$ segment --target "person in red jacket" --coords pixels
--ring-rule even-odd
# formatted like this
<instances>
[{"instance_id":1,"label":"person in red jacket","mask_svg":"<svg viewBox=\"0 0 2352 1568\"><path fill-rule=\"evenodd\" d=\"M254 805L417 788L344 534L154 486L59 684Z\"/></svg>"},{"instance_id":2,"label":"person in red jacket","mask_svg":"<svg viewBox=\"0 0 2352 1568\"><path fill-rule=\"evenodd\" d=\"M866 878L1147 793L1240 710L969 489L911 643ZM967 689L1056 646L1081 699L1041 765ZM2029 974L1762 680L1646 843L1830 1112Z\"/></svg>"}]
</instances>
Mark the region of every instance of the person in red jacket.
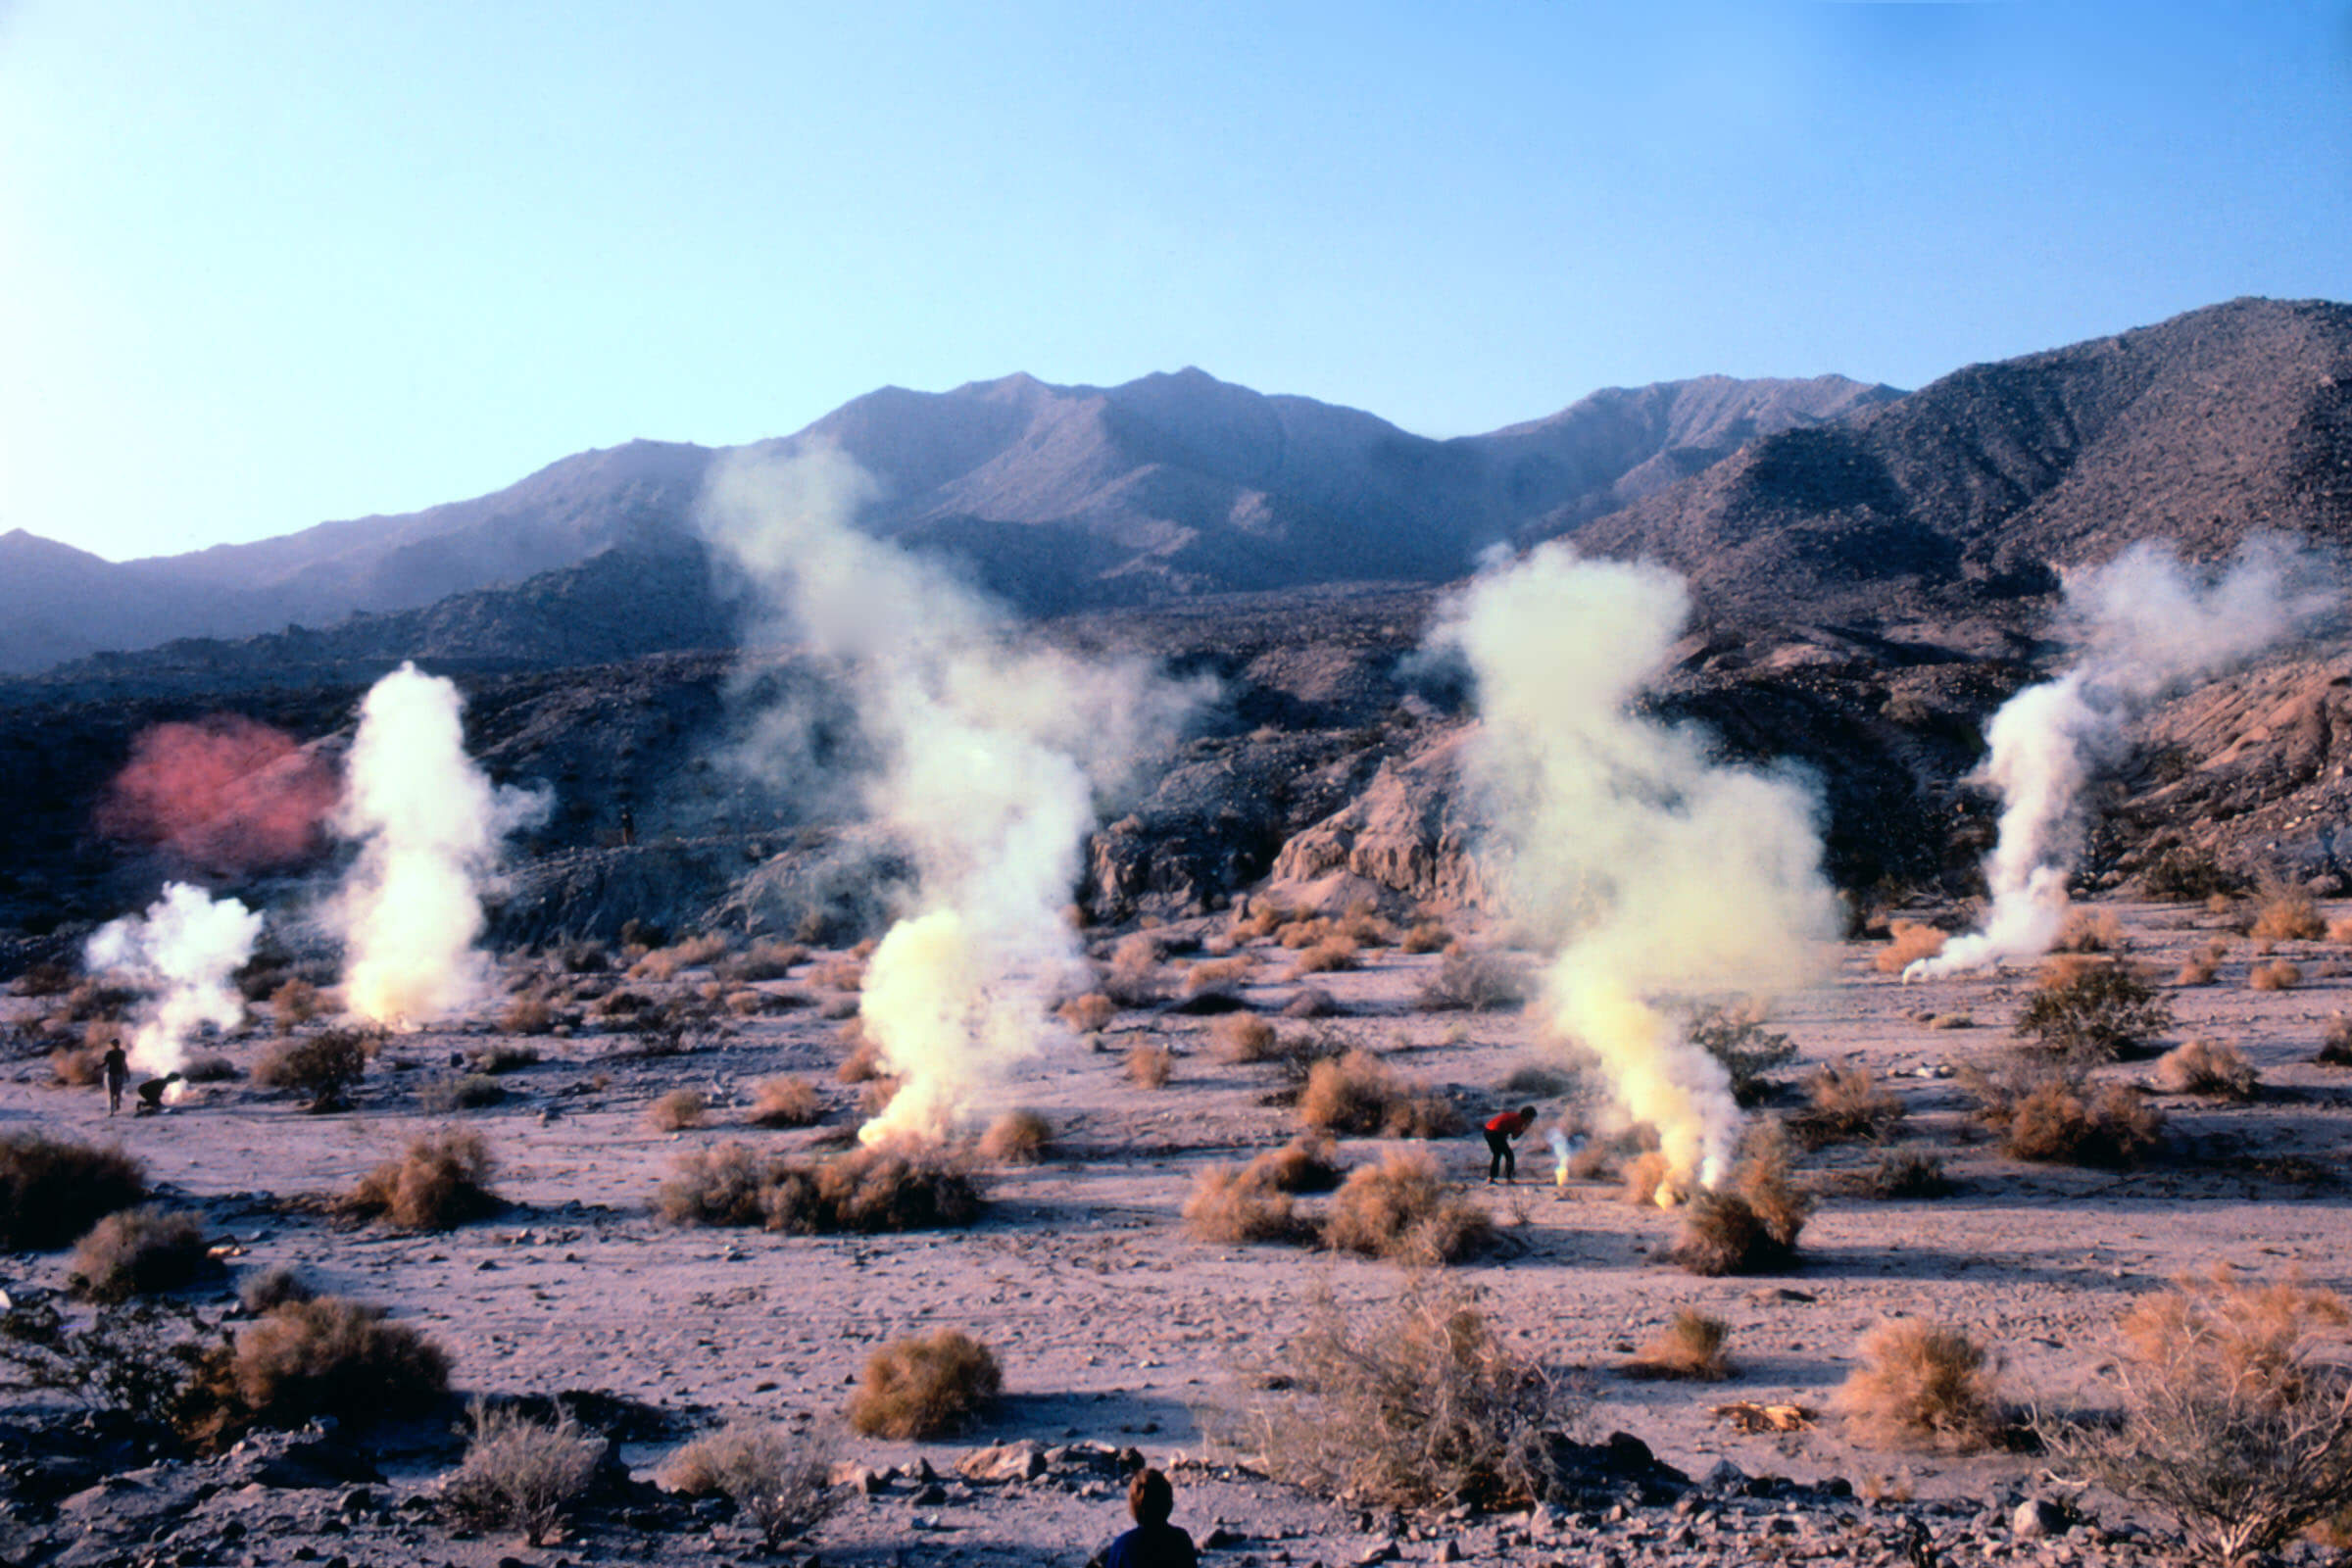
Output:
<instances>
[{"instance_id":1,"label":"person in red jacket","mask_svg":"<svg viewBox=\"0 0 2352 1568\"><path fill-rule=\"evenodd\" d=\"M1501 1112L1485 1123L1484 1132L1491 1155L1488 1184L1494 1184L1498 1173L1505 1182L1515 1181L1515 1153L1511 1141L1522 1135L1534 1124L1537 1114L1535 1107L1529 1104L1514 1112Z\"/></svg>"}]
</instances>

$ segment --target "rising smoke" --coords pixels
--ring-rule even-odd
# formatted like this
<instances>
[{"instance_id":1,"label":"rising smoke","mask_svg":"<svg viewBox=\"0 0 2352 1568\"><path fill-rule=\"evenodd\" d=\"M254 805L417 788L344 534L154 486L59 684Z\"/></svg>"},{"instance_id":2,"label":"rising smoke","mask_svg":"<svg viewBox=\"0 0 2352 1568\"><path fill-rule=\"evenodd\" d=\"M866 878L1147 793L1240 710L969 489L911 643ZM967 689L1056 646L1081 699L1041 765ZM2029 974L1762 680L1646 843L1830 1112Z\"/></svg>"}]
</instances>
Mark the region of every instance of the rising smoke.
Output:
<instances>
[{"instance_id":1,"label":"rising smoke","mask_svg":"<svg viewBox=\"0 0 2352 1568\"><path fill-rule=\"evenodd\" d=\"M146 994L136 1011L127 1053L133 1069L160 1075L182 1068L187 1045L205 1023L223 1030L236 1026L244 1016L242 1001L229 979L250 956L263 927L263 916L233 899L212 900L201 888L171 882L143 916L127 916L109 923L93 935L85 948L85 963L90 970L114 974Z\"/></svg>"},{"instance_id":2,"label":"rising smoke","mask_svg":"<svg viewBox=\"0 0 2352 1568\"><path fill-rule=\"evenodd\" d=\"M293 865L321 848L321 828L339 797L339 784L330 765L283 732L243 715L214 714L196 721L154 724L133 739L128 760L96 811L96 827L109 837L157 846L181 862L220 876Z\"/></svg>"},{"instance_id":3,"label":"rising smoke","mask_svg":"<svg viewBox=\"0 0 2352 1568\"><path fill-rule=\"evenodd\" d=\"M1054 649L1015 646L1002 612L940 566L853 526L873 486L849 459L824 448L788 459L741 458L714 470L702 504L703 531L750 582L762 630L843 663L872 765L860 784L867 811L903 843L918 877L911 906L879 943L862 981L861 1022L893 1072L906 1080L886 1110L860 1130L868 1144L899 1137L944 1141L983 1110L1012 1068L1054 1038L1047 1005L1083 972L1080 947L1065 920L1099 796L1124 787L1139 761L1168 744L1197 695L1134 660L1086 660ZM806 763L816 749L787 745L782 752ZM792 714L768 714L770 743ZM823 789L817 778L778 782Z\"/></svg>"},{"instance_id":4,"label":"rising smoke","mask_svg":"<svg viewBox=\"0 0 2352 1568\"><path fill-rule=\"evenodd\" d=\"M1660 669L1689 613L1681 579L1659 566L1582 561L1563 546L1544 545L1514 565L1485 573L1446 609L1431 642L1469 662L1482 719L1464 765L1507 852L1501 871L1514 915L1554 942L1540 1000L1547 1028L1596 1057L1621 1113L1657 1129L1670 1171L1662 1201L1719 1181L1737 1145L1742 1117L1724 1067L1690 1039L1667 1007L1711 993L1768 994L1802 982L1836 926L1834 898L1822 873L1814 795L1791 775L1715 762L1703 734L1636 713L1632 705Z\"/></svg>"},{"instance_id":5,"label":"rising smoke","mask_svg":"<svg viewBox=\"0 0 2352 1568\"><path fill-rule=\"evenodd\" d=\"M486 993L488 958L474 946L484 924L480 896L510 832L544 818L549 803L545 795L494 786L464 751L463 698L451 682L404 664L371 687L362 706L360 722L347 761L347 790L334 826L362 848L329 912L345 946L345 1007L357 1016L378 1023L412 1026L460 1011Z\"/></svg>"},{"instance_id":6,"label":"rising smoke","mask_svg":"<svg viewBox=\"0 0 2352 1568\"><path fill-rule=\"evenodd\" d=\"M2325 561L2279 540L2249 541L2219 574L2195 572L2164 546L2142 541L2108 564L2068 580L2064 617L2067 640L2079 653L2076 666L2056 679L2022 690L1998 710L1987 727L1988 756L1973 780L1991 786L2003 802L1996 842L1984 867L1991 904L1982 930L1953 938L1937 956L1907 966L1904 980L1936 978L2046 953L2065 924L2070 877L2083 839L2083 790L2094 772L2124 755L2130 722L2152 703L2195 680L2221 674L2285 640L2308 633L2342 605Z\"/></svg>"}]
</instances>

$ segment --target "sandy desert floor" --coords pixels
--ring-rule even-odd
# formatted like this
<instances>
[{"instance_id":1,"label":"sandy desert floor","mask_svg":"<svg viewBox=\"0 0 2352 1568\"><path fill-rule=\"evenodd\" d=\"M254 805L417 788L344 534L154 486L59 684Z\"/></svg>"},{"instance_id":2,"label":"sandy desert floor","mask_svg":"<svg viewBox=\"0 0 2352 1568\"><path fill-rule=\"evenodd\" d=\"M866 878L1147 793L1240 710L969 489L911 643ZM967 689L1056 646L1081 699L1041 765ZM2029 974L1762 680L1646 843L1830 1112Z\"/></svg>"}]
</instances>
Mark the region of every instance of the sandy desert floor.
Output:
<instances>
[{"instance_id":1,"label":"sandy desert floor","mask_svg":"<svg viewBox=\"0 0 2352 1568\"><path fill-rule=\"evenodd\" d=\"M1474 1133L1433 1146L1501 1227L1494 1254L1451 1271L1535 1356L1585 1373L1592 1438L1622 1428L1694 1477L1727 1459L1748 1474L1789 1478L1679 1509L1393 1520L1313 1498L1256 1476L1218 1436L1218 1413L1246 1406L1319 1287L1351 1303L1391 1298L1403 1278L1393 1265L1286 1248L1207 1246L1188 1238L1178 1214L1200 1167L1280 1145L1296 1129L1272 1067L1218 1063L1202 1018L1140 1009L1034 1060L1010 1097L1054 1123L1053 1158L989 1174L992 1207L968 1232L808 1239L663 1224L648 1200L681 1152L734 1139L774 1151L812 1147L855 1126L856 1089L835 1083L840 1025L815 1006L731 1022L709 1048L669 1058L623 1054L632 1038L590 1031L533 1041L543 1059L503 1077L511 1099L460 1116L494 1146L507 1212L448 1234L408 1236L298 1200L336 1193L429 1125L416 1089L489 1026L395 1037L349 1113L318 1115L238 1082L202 1087L165 1117L108 1122L99 1091L57 1089L37 1058L0 1085L0 1126L117 1138L237 1248L236 1267L295 1264L324 1289L382 1302L452 1351L461 1388L515 1394L596 1390L664 1408L681 1431L742 1412L837 1414L865 1353L889 1338L945 1325L972 1332L1004 1360L1009 1396L968 1439L921 1445L846 1440L845 1454L884 1474L809 1543L833 1563L1081 1562L1121 1525L1121 1490L1069 1454L1036 1481L997 1486L954 1479L956 1458L1004 1441L1133 1446L1176 1472L1180 1524L1219 1540L1218 1562L1338 1564L1401 1557L1507 1561L2161 1561L2163 1530L2099 1493L2083 1499L2096 1522L2042 1543L2014 1539L2011 1507L2058 1484L2030 1456L1961 1458L1856 1446L1828 1408L1860 1335L1888 1313L1931 1316L1963 1326L2001 1352L2012 1396L2053 1406L2095 1399L2105 1335L2133 1296L2218 1262L2352 1291L2352 1072L2312 1063L2328 1020L2352 1001L2352 951L2321 942L2276 945L2306 976L2292 991L2249 990L2253 943L2234 939L2213 985L2169 990L2180 1039L2202 1034L2234 1043L2263 1074L2251 1104L2162 1098L2169 1141L2146 1167L2125 1174L2015 1163L1972 1132L1954 1065L2004 1045L2031 972L1905 986L1873 970L1874 944L1837 949L1821 982L1774 1008L1801 1055L1781 1077L1850 1056L1897 1091L1908 1113L1888 1142L1941 1153L1960 1189L1943 1199L1888 1202L1839 1195L1836 1175L1876 1160L1876 1147L1833 1146L1801 1161L1824 1195L1788 1275L1701 1280L1668 1262L1678 1217L1623 1201L1615 1182L1551 1184L1551 1159L1531 1137L1516 1188L1484 1188L1485 1152ZM146 1512L87 1494L11 1523L7 1560L110 1561L710 1561L753 1556L750 1535L721 1519L658 1530L606 1521L540 1552L498 1539L456 1539L391 1502L429 1490L436 1470L389 1451L375 1494L220 1493ZM1312 1024L1459 1097L1482 1120L1511 1070L1545 1059L1523 1015L1414 1012L1411 1000L1440 959L1377 949L1359 970L1313 977L1345 1012ZM1737 1376L1714 1386L1633 1382L1611 1368L1684 1306L1729 1322ZM2133 958L2166 977L2225 924L2198 906L2123 905ZM754 1083L784 1072L809 1076L833 1103L825 1126L773 1132L743 1124ZM1807 1432L1740 1436L1709 1412L1736 1398L1824 1409ZM710 1097L708 1124L676 1134L650 1130L647 1103L681 1086ZM1122 1054L1147 1041L1177 1053L1173 1081L1154 1091L1129 1082ZM1269 1013L1295 993L1284 953L1268 955L1247 999ZM9 1283L59 1284L62 1254L12 1258ZM621 1449L642 1474L668 1446L650 1436ZM762 989L827 1001L802 970ZM222 1048L242 1065L263 1048L266 1025ZM659 998L710 979L690 969L644 990ZM42 1004L8 997L0 1021L28 1019ZM123 1491L192 1495L155 1475ZM1348 1161L1378 1157L1382 1140L1350 1140ZM223 1541L220 1524L242 1507L256 1522ZM2139 1061L2101 1074L2145 1079Z\"/></svg>"}]
</instances>

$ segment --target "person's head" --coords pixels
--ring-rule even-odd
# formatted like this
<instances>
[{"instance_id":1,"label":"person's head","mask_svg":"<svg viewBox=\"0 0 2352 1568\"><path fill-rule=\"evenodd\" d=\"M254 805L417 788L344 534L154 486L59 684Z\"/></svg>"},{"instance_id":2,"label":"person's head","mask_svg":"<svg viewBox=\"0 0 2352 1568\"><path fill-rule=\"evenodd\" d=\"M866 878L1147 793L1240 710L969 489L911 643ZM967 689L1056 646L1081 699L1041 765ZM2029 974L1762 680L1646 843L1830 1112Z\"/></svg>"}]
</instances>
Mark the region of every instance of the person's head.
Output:
<instances>
[{"instance_id":1,"label":"person's head","mask_svg":"<svg viewBox=\"0 0 2352 1568\"><path fill-rule=\"evenodd\" d=\"M1517 1113L1517 1118L1524 1122L1532 1122L1537 1114L1537 1109L1533 1104L1521 1106Z\"/></svg>"},{"instance_id":2,"label":"person's head","mask_svg":"<svg viewBox=\"0 0 2352 1568\"><path fill-rule=\"evenodd\" d=\"M1129 1489L1129 1504L1132 1515L1140 1525L1164 1525L1170 1518L1173 1508L1173 1489L1166 1476L1156 1468L1144 1468L1132 1478Z\"/></svg>"}]
</instances>

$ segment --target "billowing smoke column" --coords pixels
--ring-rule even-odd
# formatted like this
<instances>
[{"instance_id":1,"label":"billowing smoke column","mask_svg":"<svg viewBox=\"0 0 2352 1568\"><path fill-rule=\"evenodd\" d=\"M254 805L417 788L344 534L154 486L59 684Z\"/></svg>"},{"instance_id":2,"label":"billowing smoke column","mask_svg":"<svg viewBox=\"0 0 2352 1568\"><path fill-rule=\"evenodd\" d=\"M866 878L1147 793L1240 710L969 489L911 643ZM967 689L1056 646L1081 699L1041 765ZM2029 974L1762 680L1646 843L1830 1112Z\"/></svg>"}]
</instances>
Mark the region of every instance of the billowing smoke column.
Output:
<instances>
[{"instance_id":1,"label":"billowing smoke column","mask_svg":"<svg viewBox=\"0 0 2352 1568\"><path fill-rule=\"evenodd\" d=\"M1663 664L1690 608L1682 580L1658 566L1583 561L1556 544L1478 579L1449 607L1431 640L1467 658L1483 721L1465 762L1510 855L1504 877L1515 913L1559 943L1544 974L1541 1004L1548 1028L1593 1054L1622 1112L1656 1128L1670 1168L1662 1202L1721 1179L1738 1142L1742 1117L1724 1068L1663 1009L1672 1001L1727 992L1765 994L1798 983L1819 962L1817 944L1835 931L1835 902L1821 871L1814 796L1792 776L1711 761L1702 734L1636 714L1631 705Z\"/></svg>"},{"instance_id":2,"label":"billowing smoke column","mask_svg":"<svg viewBox=\"0 0 2352 1568\"><path fill-rule=\"evenodd\" d=\"M505 835L544 816L549 803L542 794L494 787L465 752L461 718L464 700L452 683L405 664L369 689L346 764L347 788L335 827L362 847L330 912L345 948L345 1006L353 1014L378 1023L412 1026L461 1011L488 990L488 959L474 945L485 923L479 898L485 880L495 872Z\"/></svg>"},{"instance_id":3,"label":"billowing smoke column","mask_svg":"<svg viewBox=\"0 0 2352 1568\"><path fill-rule=\"evenodd\" d=\"M860 532L852 523L872 486L851 461L823 448L787 460L739 459L713 473L703 501L703 529L751 582L772 632L844 662L877 765L863 787L868 809L904 842L919 877L914 909L887 932L864 972L860 1019L903 1088L859 1135L870 1144L897 1138L943 1141L983 1107L1010 1070L1057 1031L1046 1009L1082 961L1075 935L1065 922L1098 792L1116 788L1138 760L1168 742L1195 696L1137 661L1086 661L1055 650L1015 648L1004 634L1004 614L935 564Z\"/></svg>"},{"instance_id":4,"label":"billowing smoke column","mask_svg":"<svg viewBox=\"0 0 2352 1568\"><path fill-rule=\"evenodd\" d=\"M128 1053L132 1068L161 1075L181 1069L187 1044L205 1023L225 1030L241 1022L245 1009L230 977L250 956L263 926L263 916L233 899L215 901L199 888L171 882L143 916L127 916L105 925L87 943L84 959L90 969L112 972L147 994L135 1013Z\"/></svg>"},{"instance_id":5,"label":"billowing smoke column","mask_svg":"<svg viewBox=\"0 0 2352 1568\"><path fill-rule=\"evenodd\" d=\"M2328 586L2323 563L2279 541L2254 541L2218 577L2195 574L2163 546L2143 542L2067 583L2067 622L2081 660L2067 674L2017 693L1987 725L1988 755L1974 780L1991 785L2003 801L1997 839L1984 866L1991 903L1983 930L1955 938L1936 956L1915 961L1903 971L1906 982L1982 969L2004 959L2032 958L2049 950L2065 922L2070 876L2084 834L2081 804L2090 775L2123 754L2129 722L2151 703L2195 679L2218 674L2302 632L2340 608L2340 591Z\"/></svg>"},{"instance_id":6,"label":"billowing smoke column","mask_svg":"<svg viewBox=\"0 0 2352 1568\"><path fill-rule=\"evenodd\" d=\"M340 789L331 765L281 731L240 714L221 713L197 720L151 725L133 740L128 760L96 811L96 827L110 837L156 845L187 864L224 875L293 865L316 854L323 844L320 829L336 803Z\"/></svg>"}]
</instances>

